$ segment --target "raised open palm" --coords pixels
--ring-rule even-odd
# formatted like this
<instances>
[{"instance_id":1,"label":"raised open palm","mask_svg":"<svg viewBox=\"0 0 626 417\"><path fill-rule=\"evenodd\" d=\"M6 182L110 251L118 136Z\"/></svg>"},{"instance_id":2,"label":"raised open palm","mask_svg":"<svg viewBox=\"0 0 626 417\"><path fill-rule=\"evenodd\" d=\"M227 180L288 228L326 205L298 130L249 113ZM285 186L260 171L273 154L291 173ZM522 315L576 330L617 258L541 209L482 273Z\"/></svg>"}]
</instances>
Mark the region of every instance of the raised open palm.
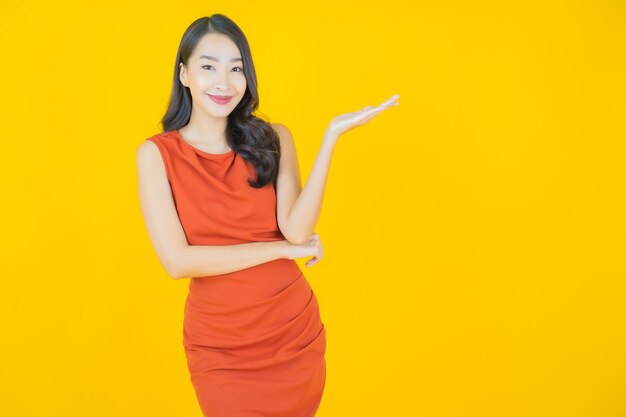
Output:
<instances>
[{"instance_id":1,"label":"raised open palm","mask_svg":"<svg viewBox=\"0 0 626 417\"><path fill-rule=\"evenodd\" d=\"M340 115L332 119L328 127L328 131L338 136L354 128L355 127L363 125L383 111L393 106L400 105L396 101L400 96L398 93L377 106L368 106L358 111Z\"/></svg>"}]
</instances>

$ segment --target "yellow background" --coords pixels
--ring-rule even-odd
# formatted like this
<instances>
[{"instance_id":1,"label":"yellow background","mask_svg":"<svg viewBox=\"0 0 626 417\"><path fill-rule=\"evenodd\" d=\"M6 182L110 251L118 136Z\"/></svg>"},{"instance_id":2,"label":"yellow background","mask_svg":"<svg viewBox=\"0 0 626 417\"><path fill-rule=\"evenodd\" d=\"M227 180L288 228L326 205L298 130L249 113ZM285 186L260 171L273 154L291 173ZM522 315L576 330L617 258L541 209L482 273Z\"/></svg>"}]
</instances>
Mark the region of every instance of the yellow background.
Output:
<instances>
[{"instance_id":1,"label":"yellow background","mask_svg":"<svg viewBox=\"0 0 626 417\"><path fill-rule=\"evenodd\" d=\"M294 135L305 182L327 125L333 116L377 104L397 93L402 103L341 138L334 153L318 231L324 244L325 258L310 270L297 260L317 295L327 332L327 382L318 417L383 416L626 416L626 313L625 216L626 5L620 1L332 1L306 3L241 1L131 2L14 2L1 6L2 60L2 217L2 251L0 407L1 416L201 416L188 375L182 344L182 313L189 280L174 281L165 274L150 244L138 206L135 154L138 143L155 134L169 98L177 47L185 28L198 17L222 12L239 24L250 42L260 88L260 117L287 125Z\"/></svg>"}]
</instances>

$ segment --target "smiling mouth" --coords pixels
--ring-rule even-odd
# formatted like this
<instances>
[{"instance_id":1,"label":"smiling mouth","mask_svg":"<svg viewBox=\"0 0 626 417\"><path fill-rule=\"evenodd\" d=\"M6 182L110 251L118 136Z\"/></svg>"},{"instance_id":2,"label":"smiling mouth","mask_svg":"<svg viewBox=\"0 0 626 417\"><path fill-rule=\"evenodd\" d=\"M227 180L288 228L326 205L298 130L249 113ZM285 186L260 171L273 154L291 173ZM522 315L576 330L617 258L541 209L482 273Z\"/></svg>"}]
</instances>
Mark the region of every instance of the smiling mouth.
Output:
<instances>
[{"instance_id":1,"label":"smiling mouth","mask_svg":"<svg viewBox=\"0 0 626 417\"><path fill-rule=\"evenodd\" d=\"M220 96L210 95L211 94L207 95L215 102L219 104L227 104L232 98L232 96Z\"/></svg>"}]
</instances>

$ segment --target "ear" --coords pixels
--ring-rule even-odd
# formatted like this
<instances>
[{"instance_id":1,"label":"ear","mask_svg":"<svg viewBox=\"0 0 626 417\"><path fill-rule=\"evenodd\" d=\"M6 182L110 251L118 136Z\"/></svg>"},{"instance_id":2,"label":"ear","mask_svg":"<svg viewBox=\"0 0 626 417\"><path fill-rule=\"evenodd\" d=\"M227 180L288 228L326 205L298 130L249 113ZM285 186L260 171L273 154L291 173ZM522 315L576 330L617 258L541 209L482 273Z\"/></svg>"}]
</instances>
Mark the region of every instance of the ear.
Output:
<instances>
[{"instance_id":1,"label":"ear","mask_svg":"<svg viewBox=\"0 0 626 417\"><path fill-rule=\"evenodd\" d=\"M187 76L186 69L183 63L181 62L179 66L180 71L179 76L180 79L182 84L186 87L187 87Z\"/></svg>"}]
</instances>

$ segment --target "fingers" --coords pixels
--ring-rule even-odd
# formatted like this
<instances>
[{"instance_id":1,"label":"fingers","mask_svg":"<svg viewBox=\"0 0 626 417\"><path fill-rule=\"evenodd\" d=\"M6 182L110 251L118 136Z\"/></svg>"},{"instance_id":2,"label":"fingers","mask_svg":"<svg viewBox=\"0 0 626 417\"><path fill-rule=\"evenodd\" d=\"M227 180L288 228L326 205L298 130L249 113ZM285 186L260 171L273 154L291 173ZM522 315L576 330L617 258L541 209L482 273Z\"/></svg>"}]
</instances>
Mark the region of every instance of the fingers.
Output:
<instances>
[{"instance_id":1,"label":"fingers","mask_svg":"<svg viewBox=\"0 0 626 417\"><path fill-rule=\"evenodd\" d=\"M386 100L382 103L375 107L370 105L364 108L359 112L366 117L379 113L386 109L394 106L398 106L400 104L396 101L400 96L399 94L395 94Z\"/></svg>"},{"instance_id":2,"label":"fingers","mask_svg":"<svg viewBox=\"0 0 626 417\"><path fill-rule=\"evenodd\" d=\"M315 233L314 232L311 236L311 241L314 241L316 246L318 250L318 254L305 263L305 266L308 267L312 266L318 263L323 257L323 247L319 238L319 234Z\"/></svg>"},{"instance_id":3,"label":"fingers","mask_svg":"<svg viewBox=\"0 0 626 417\"><path fill-rule=\"evenodd\" d=\"M395 102L400 96L399 94L395 94L385 101L379 105L379 107L389 105Z\"/></svg>"},{"instance_id":4,"label":"fingers","mask_svg":"<svg viewBox=\"0 0 626 417\"><path fill-rule=\"evenodd\" d=\"M314 265L319 262L319 259L316 257L314 257L305 263L306 268L307 267L310 267Z\"/></svg>"},{"instance_id":5,"label":"fingers","mask_svg":"<svg viewBox=\"0 0 626 417\"><path fill-rule=\"evenodd\" d=\"M305 266L309 267L314 265L318 263L321 259L321 257L320 256L317 256L313 257L305 263Z\"/></svg>"},{"instance_id":6,"label":"fingers","mask_svg":"<svg viewBox=\"0 0 626 417\"><path fill-rule=\"evenodd\" d=\"M397 94L391 97L376 107L376 109L380 109L381 110L389 108L393 106L396 106L400 104L396 100L401 96Z\"/></svg>"},{"instance_id":7,"label":"fingers","mask_svg":"<svg viewBox=\"0 0 626 417\"><path fill-rule=\"evenodd\" d=\"M308 267L312 266L318 263L323 258L320 256L314 256L305 263L305 266Z\"/></svg>"},{"instance_id":8,"label":"fingers","mask_svg":"<svg viewBox=\"0 0 626 417\"><path fill-rule=\"evenodd\" d=\"M363 124L370 120L374 117L379 114L383 111L391 107L399 106L399 103L395 101L400 97L399 93L391 97L379 105L375 107L370 105L364 108L359 112L363 117L358 124Z\"/></svg>"}]
</instances>

